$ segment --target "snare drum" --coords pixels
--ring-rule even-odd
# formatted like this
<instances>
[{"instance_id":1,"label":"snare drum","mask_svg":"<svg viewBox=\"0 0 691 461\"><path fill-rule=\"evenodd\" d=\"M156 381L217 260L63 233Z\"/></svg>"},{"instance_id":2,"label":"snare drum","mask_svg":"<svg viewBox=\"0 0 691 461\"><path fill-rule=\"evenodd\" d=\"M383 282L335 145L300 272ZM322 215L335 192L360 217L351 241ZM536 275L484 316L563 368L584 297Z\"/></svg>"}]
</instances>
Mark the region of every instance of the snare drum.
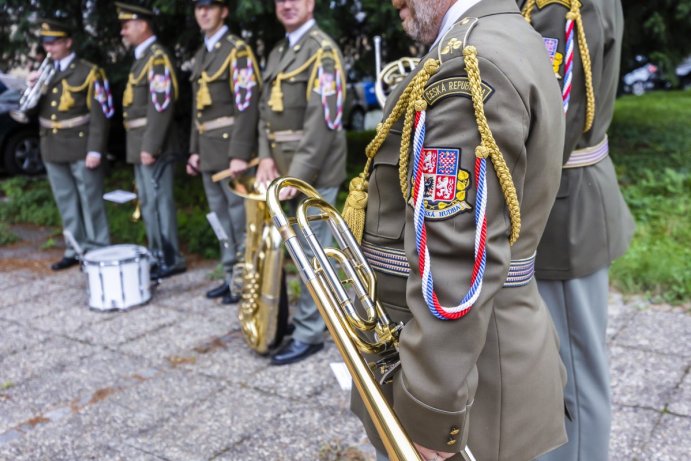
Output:
<instances>
[{"instance_id":1,"label":"snare drum","mask_svg":"<svg viewBox=\"0 0 691 461\"><path fill-rule=\"evenodd\" d=\"M150 254L145 247L129 244L119 244L98 249L88 252L83 258L83 270L86 274L88 285L88 303L91 308L98 310L120 310L145 303L151 298L150 283Z\"/></svg>"}]
</instances>

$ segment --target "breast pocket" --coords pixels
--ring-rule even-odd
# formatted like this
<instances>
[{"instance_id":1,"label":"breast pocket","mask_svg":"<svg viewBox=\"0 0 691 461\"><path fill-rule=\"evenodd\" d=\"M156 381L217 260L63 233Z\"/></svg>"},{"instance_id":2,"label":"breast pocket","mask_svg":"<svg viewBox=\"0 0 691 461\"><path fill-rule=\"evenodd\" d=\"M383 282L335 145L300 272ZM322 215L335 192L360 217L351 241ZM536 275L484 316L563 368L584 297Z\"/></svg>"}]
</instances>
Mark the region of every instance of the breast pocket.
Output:
<instances>
[{"instance_id":1,"label":"breast pocket","mask_svg":"<svg viewBox=\"0 0 691 461\"><path fill-rule=\"evenodd\" d=\"M307 104L307 94L308 76L306 72L282 81L282 87L284 107L287 109L293 109L304 110Z\"/></svg>"},{"instance_id":2,"label":"breast pocket","mask_svg":"<svg viewBox=\"0 0 691 461\"><path fill-rule=\"evenodd\" d=\"M392 131L373 160L373 170L370 176L369 185L369 197L366 218L366 233L375 236L391 240L402 240L405 221L405 203L401 190L399 176L399 158L400 134Z\"/></svg>"}]
</instances>

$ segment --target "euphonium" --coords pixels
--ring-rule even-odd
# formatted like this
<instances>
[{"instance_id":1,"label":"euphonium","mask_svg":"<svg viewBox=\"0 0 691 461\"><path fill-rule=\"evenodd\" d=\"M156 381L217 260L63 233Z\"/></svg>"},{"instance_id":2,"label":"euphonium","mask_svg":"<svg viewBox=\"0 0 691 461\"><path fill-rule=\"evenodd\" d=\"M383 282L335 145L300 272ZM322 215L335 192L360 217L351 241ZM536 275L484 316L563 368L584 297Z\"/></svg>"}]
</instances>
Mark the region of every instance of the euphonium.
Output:
<instances>
[{"instance_id":1,"label":"euphonium","mask_svg":"<svg viewBox=\"0 0 691 461\"><path fill-rule=\"evenodd\" d=\"M384 377L390 375L396 366L398 338L401 326L391 322L375 297L375 275L361 251L347 225L336 209L323 200L314 188L305 182L294 178L283 177L277 179L270 185L267 196L269 213L298 269L300 275L316 304L351 374L353 381L382 440L391 461L421 461L420 456L384 396L371 370L362 353L375 353L385 358L376 363ZM296 217L288 218L284 212L278 197L281 188L293 186L308 198L298 207ZM333 248L322 248L309 225L310 221L327 220L337 245ZM308 258L295 230L295 224L315 255L313 261ZM351 299L348 291L354 292L358 306ZM338 271L346 274L346 279L339 278Z\"/></svg>"},{"instance_id":2,"label":"euphonium","mask_svg":"<svg viewBox=\"0 0 691 461\"><path fill-rule=\"evenodd\" d=\"M55 74L56 70L49 52L46 57L42 62L38 70L39 75L34 85L25 89L22 93L19 100L19 105L17 109L10 112L10 116L18 122L23 123L28 123L29 119L26 112L32 109L38 104L39 100L45 89L50 83Z\"/></svg>"},{"instance_id":3,"label":"euphonium","mask_svg":"<svg viewBox=\"0 0 691 461\"><path fill-rule=\"evenodd\" d=\"M238 289L234 286L241 285L241 299L238 309L238 316L245 341L250 348L261 354L267 354L271 348L281 343L287 324L288 304L283 265L284 256L279 232L271 225L266 202L266 194L257 192L255 188L255 180L253 176L243 175L230 180L231 191L245 199L246 226L245 250L243 260L234 266L231 290Z\"/></svg>"},{"instance_id":4,"label":"euphonium","mask_svg":"<svg viewBox=\"0 0 691 461\"><path fill-rule=\"evenodd\" d=\"M375 89L375 94L380 107L384 108L386 98L396 85L406 77L420 62L420 58L404 57L392 62L381 68L381 36L374 36L375 65L376 76Z\"/></svg>"}]
</instances>

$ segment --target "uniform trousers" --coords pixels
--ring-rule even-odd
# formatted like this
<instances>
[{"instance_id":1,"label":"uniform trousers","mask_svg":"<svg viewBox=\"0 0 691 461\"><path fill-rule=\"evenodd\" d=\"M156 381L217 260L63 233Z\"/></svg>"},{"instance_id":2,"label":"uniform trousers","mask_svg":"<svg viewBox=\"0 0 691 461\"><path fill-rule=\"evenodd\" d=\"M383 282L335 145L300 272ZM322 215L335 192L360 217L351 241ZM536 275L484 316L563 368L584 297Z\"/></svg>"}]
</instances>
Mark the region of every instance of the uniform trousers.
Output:
<instances>
[{"instance_id":1,"label":"uniform trousers","mask_svg":"<svg viewBox=\"0 0 691 461\"><path fill-rule=\"evenodd\" d=\"M179 248L177 226L176 209L173 194L173 181L174 173L171 159L161 157L151 165L134 165L135 176L142 216L146 229L149 248L158 264L170 268L184 266L185 262Z\"/></svg>"},{"instance_id":2,"label":"uniform trousers","mask_svg":"<svg viewBox=\"0 0 691 461\"><path fill-rule=\"evenodd\" d=\"M540 457L538 461L607 461L611 420L611 397L606 333L608 314L608 268L603 268L585 277L567 280L538 280L539 291L550 311L560 340L560 354L567 371L568 380L564 392L565 401L570 418L565 419L568 443Z\"/></svg>"},{"instance_id":3,"label":"uniform trousers","mask_svg":"<svg viewBox=\"0 0 691 461\"><path fill-rule=\"evenodd\" d=\"M63 228L71 233L74 238L84 251L87 251L110 244L109 232L106 213L103 198L103 163L93 170L86 167L84 159L76 162L65 163L45 162L46 170L53 194L62 219ZM76 250L67 244L64 257L76 257Z\"/></svg>"},{"instance_id":4,"label":"uniform trousers","mask_svg":"<svg viewBox=\"0 0 691 461\"><path fill-rule=\"evenodd\" d=\"M220 246L221 260L225 275L225 282L230 283L234 265L238 262L238 256L244 252L245 232L245 214L244 199L232 193L227 181L213 182L211 173L203 173L202 177L206 196L210 210L215 213L228 238L227 247L222 241Z\"/></svg>"},{"instance_id":5,"label":"uniform trousers","mask_svg":"<svg viewBox=\"0 0 691 461\"><path fill-rule=\"evenodd\" d=\"M323 342L323 333L325 328L325 324L307 288L301 280L300 285L301 289L296 308L292 320L295 327L293 338L304 343L313 344L319 344ZM330 228L326 222L321 221L312 225L313 232L322 246L330 246L332 241L332 236ZM317 192L321 195L324 200L334 206L339 187L325 187L323 188L317 188ZM304 240L301 237L302 246L306 248L305 252L309 260L313 258L314 254Z\"/></svg>"}]
</instances>

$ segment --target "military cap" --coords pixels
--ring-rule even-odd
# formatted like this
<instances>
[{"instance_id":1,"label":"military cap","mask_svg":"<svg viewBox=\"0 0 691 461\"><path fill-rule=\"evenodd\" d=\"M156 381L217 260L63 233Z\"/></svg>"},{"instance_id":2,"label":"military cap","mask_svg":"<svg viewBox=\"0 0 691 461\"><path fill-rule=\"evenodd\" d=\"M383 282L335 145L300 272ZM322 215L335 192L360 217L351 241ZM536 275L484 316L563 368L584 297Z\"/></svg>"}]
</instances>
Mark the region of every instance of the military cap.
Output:
<instances>
[{"instance_id":1,"label":"military cap","mask_svg":"<svg viewBox=\"0 0 691 461\"><path fill-rule=\"evenodd\" d=\"M224 0L192 0L195 7L197 6L212 5L214 4L222 6L228 6L226 1Z\"/></svg>"},{"instance_id":2,"label":"military cap","mask_svg":"<svg viewBox=\"0 0 691 461\"><path fill-rule=\"evenodd\" d=\"M41 38L42 42L52 42L58 39L70 37L72 32L71 28L67 23L60 20L52 19L40 19L40 30L39 34Z\"/></svg>"},{"instance_id":3,"label":"military cap","mask_svg":"<svg viewBox=\"0 0 691 461\"><path fill-rule=\"evenodd\" d=\"M122 2L115 2L117 10L119 20L124 21L137 19L144 20L151 20L155 14L152 10L135 4L131 4Z\"/></svg>"}]
</instances>

